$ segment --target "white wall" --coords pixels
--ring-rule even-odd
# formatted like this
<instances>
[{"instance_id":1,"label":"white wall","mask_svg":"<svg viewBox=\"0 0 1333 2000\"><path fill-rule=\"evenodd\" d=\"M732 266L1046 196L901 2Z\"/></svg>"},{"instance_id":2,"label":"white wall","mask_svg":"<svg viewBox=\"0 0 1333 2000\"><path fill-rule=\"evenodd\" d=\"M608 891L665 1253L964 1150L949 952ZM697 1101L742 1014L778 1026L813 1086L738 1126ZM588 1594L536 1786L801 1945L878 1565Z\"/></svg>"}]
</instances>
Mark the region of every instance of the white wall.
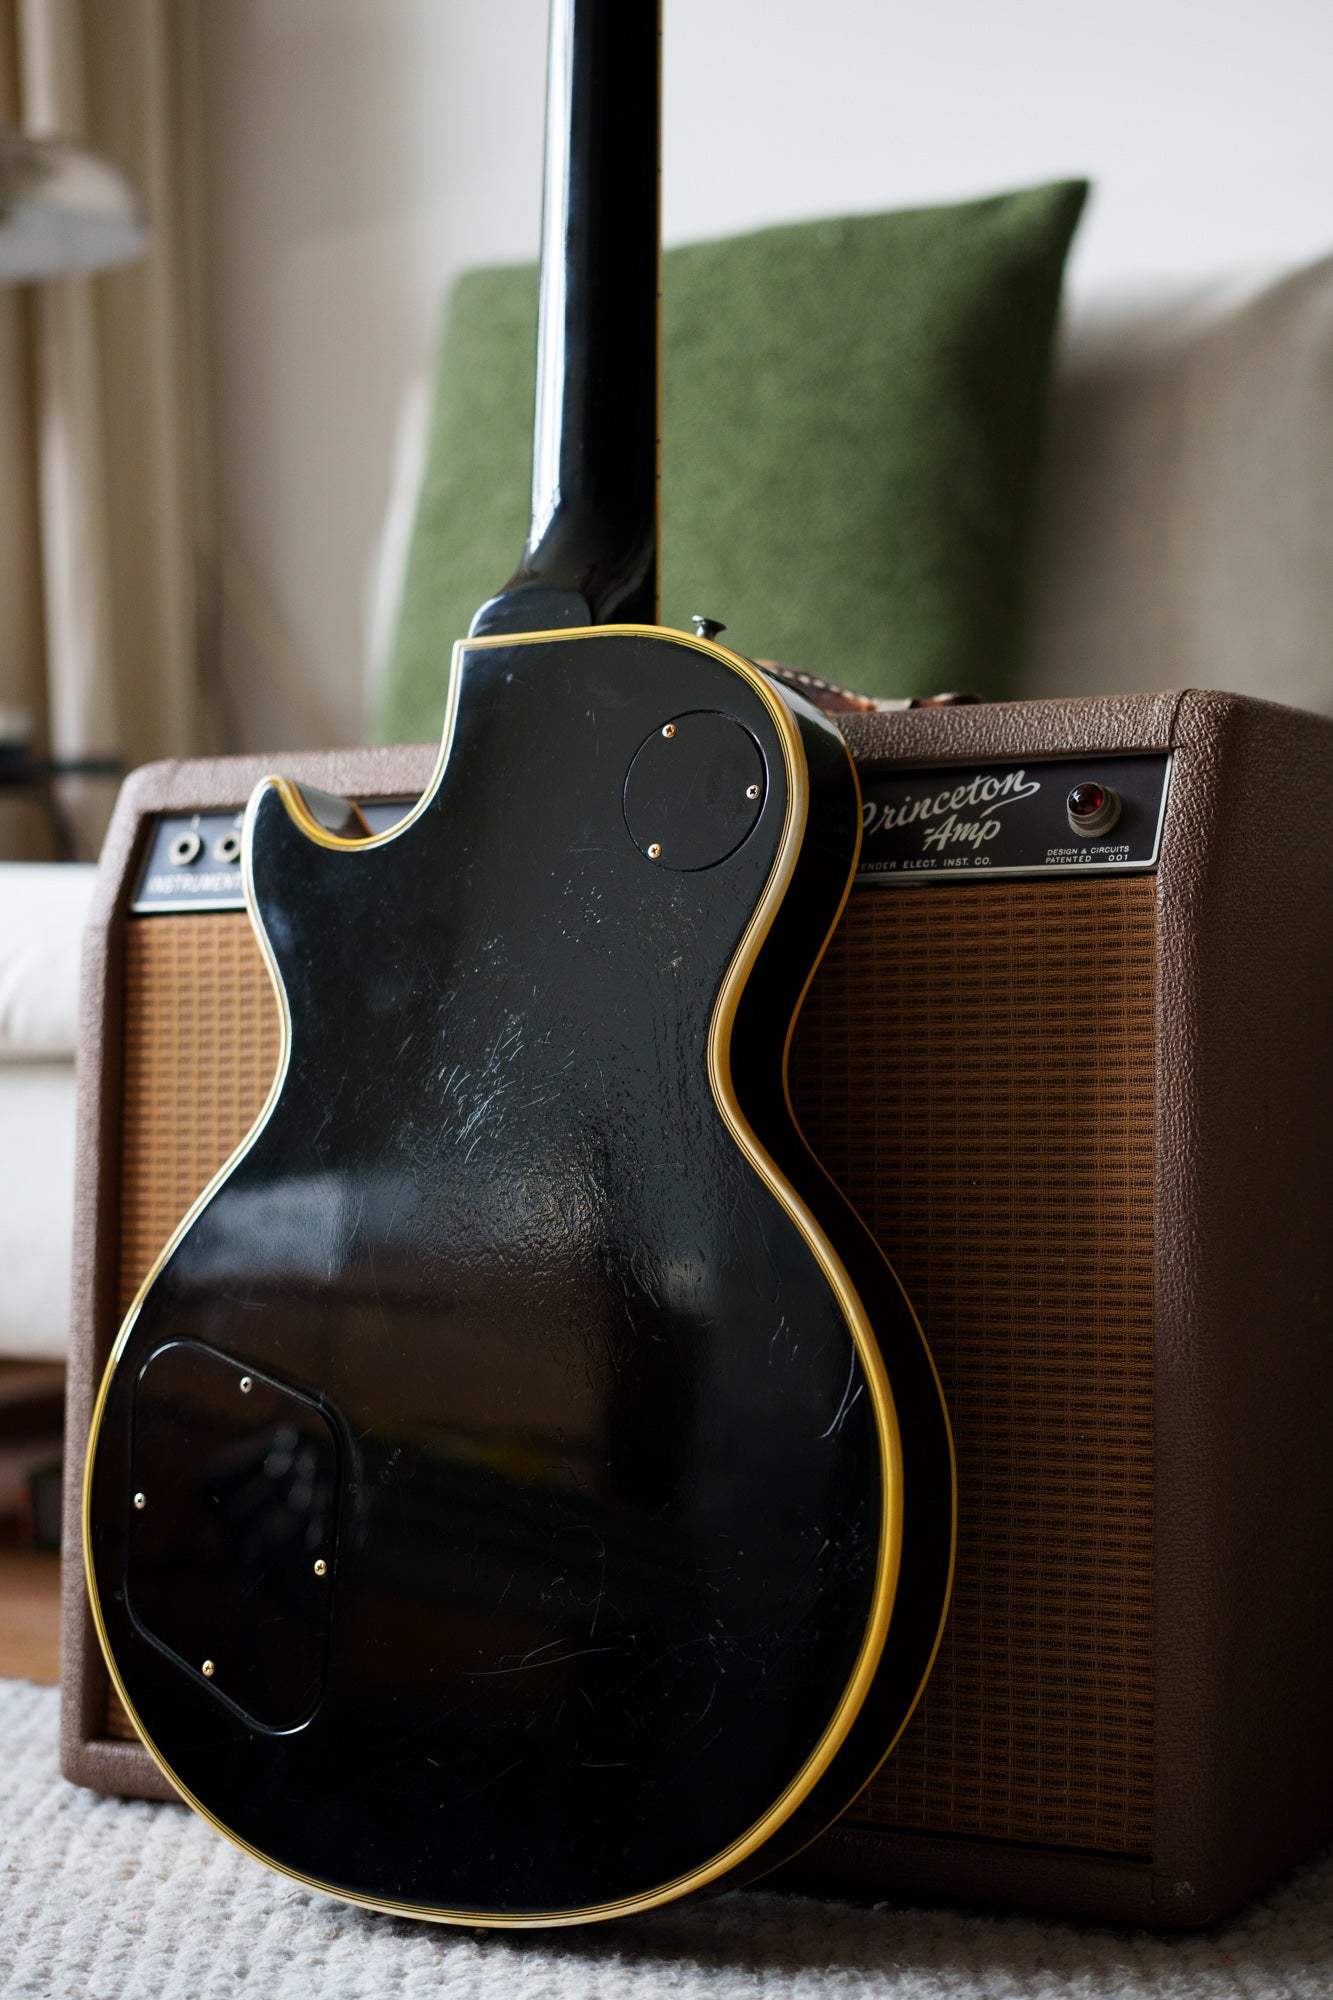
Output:
<instances>
[{"instance_id":1,"label":"white wall","mask_svg":"<svg viewBox=\"0 0 1333 2000\"><path fill-rule=\"evenodd\" d=\"M225 538L223 655L238 746L363 740L367 583L390 483L396 425L408 390L428 362L439 292L469 262L534 254L539 218L545 0L204 0L212 349L220 517ZM962 197L1063 174L1090 173L1099 190L1077 247L1071 282L1082 293L1124 277L1205 273L1299 258L1333 248L1333 7L1324 0L1101 0L930 0L926 6L851 0L666 0L665 237L673 241L814 214Z\"/></svg>"}]
</instances>

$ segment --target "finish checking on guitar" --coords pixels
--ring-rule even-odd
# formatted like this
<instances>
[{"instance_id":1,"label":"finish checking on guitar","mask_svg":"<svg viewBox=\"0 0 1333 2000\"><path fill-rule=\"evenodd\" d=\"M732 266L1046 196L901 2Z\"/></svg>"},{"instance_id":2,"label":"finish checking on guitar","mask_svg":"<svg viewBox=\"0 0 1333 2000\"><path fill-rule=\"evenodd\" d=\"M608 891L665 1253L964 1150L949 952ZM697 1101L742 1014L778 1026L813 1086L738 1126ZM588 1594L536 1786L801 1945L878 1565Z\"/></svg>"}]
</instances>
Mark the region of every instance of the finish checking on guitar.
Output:
<instances>
[{"instance_id":1,"label":"finish checking on guitar","mask_svg":"<svg viewBox=\"0 0 1333 2000\"><path fill-rule=\"evenodd\" d=\"M563 1923L622 1914L773 1867L837 1816L888 1750L916 1700L939 1638L952 1560L953 1480L947 1419L922 1333L879 1252L805 1147L786 1101L784 1056L792 1020L847 892L859 842L859 788L839 734L814 708L717 643L655 626L659 25L654 0L554 0L532 531L518 571L456 648L441 766L412 815L380 838L278 778L251 799L244 831L246 894L286 1026L279 1073L261 1121L168 1246L123 1326L94 1416L86 1488L86 1564L93 1612L116 1686L150 1749L190 1803L251 1852L302 1881L380 1908L473 1924Z\"/></svg>"}]
</instances>

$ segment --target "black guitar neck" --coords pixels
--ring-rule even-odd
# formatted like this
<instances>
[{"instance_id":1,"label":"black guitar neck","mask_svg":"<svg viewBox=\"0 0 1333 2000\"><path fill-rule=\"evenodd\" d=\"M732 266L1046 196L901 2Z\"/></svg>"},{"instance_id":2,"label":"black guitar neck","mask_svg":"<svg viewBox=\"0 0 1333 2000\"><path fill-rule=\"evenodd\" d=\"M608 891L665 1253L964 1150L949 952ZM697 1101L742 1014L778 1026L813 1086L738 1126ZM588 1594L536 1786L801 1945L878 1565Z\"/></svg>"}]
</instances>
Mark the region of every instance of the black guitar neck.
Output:
<instances>
[{"instance_id":1,"label":"black guitar neck","mask_svg":"<svg viewBox=\"0 0 1333 2000\"><path fill-rule=\"evenodd\" d=\"M549 48L545 181L530 530L518 569L473 620L472 636L614 622L654 623L657 619L660 251L660 0L553 0Z\"/></svg>"}]
</instances>

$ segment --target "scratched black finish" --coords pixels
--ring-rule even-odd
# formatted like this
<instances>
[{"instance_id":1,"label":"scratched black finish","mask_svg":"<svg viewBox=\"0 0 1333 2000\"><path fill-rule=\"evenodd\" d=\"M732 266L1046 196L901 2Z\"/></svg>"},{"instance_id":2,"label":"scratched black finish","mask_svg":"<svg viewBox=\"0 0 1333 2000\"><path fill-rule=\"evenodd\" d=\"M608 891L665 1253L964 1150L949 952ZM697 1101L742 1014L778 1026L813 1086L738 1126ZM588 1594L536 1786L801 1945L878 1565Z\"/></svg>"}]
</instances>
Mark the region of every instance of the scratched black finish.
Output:
<instances>
[{"instance_id":1,"label":"scratched black finish","mask_svg":"<svg viewBox=\"0 0 1333 2000\"><path fill-rule=\"evenodd\" d=\"M789 798L781 739L759 692L724 660L671 638L608 634L467 653L453 751L437 793L417 820L379 849L334 852L308 841L273 790L260 791L252 817L254 892L291 1006L291 1066L269 1121L162 1267L110 1380L90 1482L90 1553L108 1644L157 1751L222 1824L281 1865L353 1895L495 1916L589 1908L648 1894L706 1866L772 1809L821 1741L851 1676L874 1600L883 1470L870 1393L841 1309L808 1242L727 1129L707 1081L707 1044L716 995L773 870ZM163 1343L188 1338L319 1401L338 1435L340 1477L324 1697L304 1726L276 1735L246 1724L216 1688L148 1642L125 1611L127 1494L134 1379ZM857 805L849 763L831 726L798 703L814 793L803 856L743 1002L755 1039L737 1068L745 1112L804 1181L864 1294L894 1381L915 1484L907 1496L903 1585L882 1673L847 1749L762 1853L769 1867L845 1805L882 1753L923 1675L942 1611L949 1542L949 1458L943 1414L917 1331L877 1253L799 1144L781 1090L781 1037L847 880ZM694 873L655 867L630 839L621 802L627 767L656 722L697 708L733 714L762 748L769 784L755 832L724 862Z\"/></svg>"}]
</instances>

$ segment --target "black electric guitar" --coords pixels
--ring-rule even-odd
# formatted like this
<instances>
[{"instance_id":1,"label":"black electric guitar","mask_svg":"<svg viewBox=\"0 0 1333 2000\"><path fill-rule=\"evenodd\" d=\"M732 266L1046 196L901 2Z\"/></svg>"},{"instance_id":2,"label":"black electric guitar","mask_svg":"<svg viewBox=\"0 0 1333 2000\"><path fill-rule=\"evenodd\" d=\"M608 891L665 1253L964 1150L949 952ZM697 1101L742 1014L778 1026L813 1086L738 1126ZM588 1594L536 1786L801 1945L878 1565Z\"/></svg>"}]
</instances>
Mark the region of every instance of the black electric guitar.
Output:
<instances>
[{"instance_id":1,"label":"black electric guitar","mask_svg":"<svg viewBox=\"0 0 1333 2000\"><path fill-rule=\"evenodd\" d=\"M86 1487L86 1561L93 1613L116 1687L154 1756L185 1797L231 1838L300 1881L379 1908L477 1924L558 1923L625 1913L773 1867L838 1815L888 1751L917 1698L938 1642L952 1563L953 1482L948 1423L923 1335L880 1253L805 1147L787 1100L784 1063L791 1024L849 886L859 842L859 787L839 734L813 707L722 646L656 626L658 0L554 0L532 530L519 570L456 649L441 764L407 820L376 839L279 778L258 788L244 822L245 893L285 1023L280 1072L259 1123L165 1250L122 1328L94 1415Z\"/></svg>"}]
</instances>

